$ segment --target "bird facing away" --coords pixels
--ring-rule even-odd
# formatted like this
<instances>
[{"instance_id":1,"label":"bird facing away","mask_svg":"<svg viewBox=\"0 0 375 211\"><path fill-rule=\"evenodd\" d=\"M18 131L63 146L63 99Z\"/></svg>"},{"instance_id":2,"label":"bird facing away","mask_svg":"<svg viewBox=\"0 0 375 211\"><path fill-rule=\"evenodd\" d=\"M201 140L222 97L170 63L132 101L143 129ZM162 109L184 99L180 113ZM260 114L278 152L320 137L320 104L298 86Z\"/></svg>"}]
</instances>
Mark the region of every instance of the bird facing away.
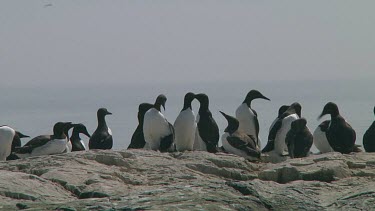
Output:
<instances>
[{"instance_id":1,"label":"bird facing away","mask_svg":"<svg viewBox=\"0 0 375 211\"><path fill-rule=\"evenodd\" d=\"M278 155L283 155L284 150L288 150L285 141L286 135L288 131L289 131L291 127L291 123L295 120L300 118L301 116L301 106L299 103L295 102L295 103L291 104L288 109L279 116L276 119L270 129L268 139L268 143L262 151L263 153L270 152L272 151Z\"/></svg>"},{"instance_id":2,"label":"bird facing away","mask_svg":"<svg viewBox=\"0 0 375 211\"><path fill-rule=\"evenodd\" d=\"M200 106L197 117L197 126L196 135L194 143L194 150L209 151L207 152L215 153L219 150L217 149L218 145L219 137L219 129L209 109L209 97L205 94L201 93L196 95L196 99L200 102Z\"/></svg>"},{"instance_id":3,"label":"bird facing away","mask_svg":"<svg viewBox=\"0 0 375 211\"><path fill-rule=\"evenodd\" d=\"M179 151L184 151L188 150L192 152L195 139L195 135L197 124L195 115L192 109L192 105L191 104L192 102L195 98L195 94L191 92L190 92L185 95L184 100L184 104L183 108L176 119L174 123L175 135L175 140L176 150Z\"/></svg>"},{"instance_id":4,"label":"bird facing away","mask_svg":"<svg viewBox=\"0 0 375 211\"><path fill-rule=\"evenodd\" d=\"M239 121L235 118L220 111L220 112L226 119L228 123L228 125L224 131L225 132L222 136L222 143L225 150L226 151L233 154L253 160L254 158L259 160L261 153L256 144L254 137L243 132L239 130L238 131L239 125Z\"/></svg>"},{"instance_id":5,"label":"bird facing away","mask_svg":"<svg viewBox=\"0 0 375 211\"><path fill-rule=\"evenodd\" d=\"M243 102L236 110L236 117L239 122L239 130L244 132L249 135L253 136L256 140L256 142L259 149L261 146L261 142L259 136L259 124L257 112L255 110L251 108L251 104L252 100L257 99L264 99L270 101L270 99L266 97L257 90L253 90L249 91L245 98Z\"/></svg>"},{"instance_id":6,"label":"bird facing away","mask_svg":"<svg viewBox=\"0 0 375 211\"><path fill-rule=\"evenodd\" d=\"M288 148L289 156L292 158L300 158L308 156L311 147L313 143L313 137L310 131L307 126L307 122L305 118L301 118L296 120L291 123L291 128L288 132L286 136L286 143Z\"/></svg>"},{"instance_id":7,"label":"bird facing away","mask_svg":"<svg viewBox=\"0 0 375 211\"><path fill-rule=\"evenodd\" d=\"M113 143L112 132L110 128L107 125L105 118L105 116L113 114L110 112L105 108L99 108L97 112L98 125L96 129L89 140L89 149L112 149Z\"/></svg>"},{"instance_id":8,"label":"bird facing away","mask_svg":"<svg viewBox=\"0 0 375 211\"><path fill-rule=\"evenodd\" d=\"M138 125L132 136L131 141L131 142L128 147L128 149L143 149L146 143L144 137L143 129L144 117L145 113L155 105L147 103L142 103L139 105L138 112Z\"/></svg>"},{"instance_id":9,"label":"bird facing away","mask_svg":"<svg viewBox=\"0 0 375 211\"><path fill-rule=\"evenodd\" d=\"M165 104L167 100L166 95L160 94L157 98L152 108L145 113L143 125L143 130L145 142L146 142L145 149L158 150L162 152L170 151L174 151L174 132L173 125L170 124L161 112L161 107L165 108Z\"/></svg>"},{"instance_id":10,"label":"bird facing away","mask_svg":"<svg viewBox=\"0 0 375 211\"><path fill-rule=\"evenodd\" d=\"M330 102L325 105L321 114L318 118L319 119L325 115L329 114L331 116L331 120L326 134L329 143L333 150L338 152L345 153L350 153L354 151L355 147L356 134L354 130L344 118L340 115L338 107L335 103Z\"/></svg>"},{"instance_id":11,"label":"bird facing away","mask_svg":"<svg viewBox=\"0 0 375 211\"><path fill-rule=\"evenodd\" d=\"M81 140L80 134L83 134L90 138L91 137L87 129L84 125L80 123L81 124L75 124L74 128L73 126L73 131L71 137L70 136L70 141L72 145L72 147L71 151L85 151L86 149L85 145L82 139Z\"/></svg>"},{"instance_id":12,"label":"bird facing away","mask_svg":"<svg viewBox=\"0 0 375 211\"><path fill-rule=\"evenodd\" d=\"M375 152L375 120L365 133L363 137L363 144L366 151L367 152ZM375 106L374 108L374 116L375 114Z\"/></svg>"}]
</instances>

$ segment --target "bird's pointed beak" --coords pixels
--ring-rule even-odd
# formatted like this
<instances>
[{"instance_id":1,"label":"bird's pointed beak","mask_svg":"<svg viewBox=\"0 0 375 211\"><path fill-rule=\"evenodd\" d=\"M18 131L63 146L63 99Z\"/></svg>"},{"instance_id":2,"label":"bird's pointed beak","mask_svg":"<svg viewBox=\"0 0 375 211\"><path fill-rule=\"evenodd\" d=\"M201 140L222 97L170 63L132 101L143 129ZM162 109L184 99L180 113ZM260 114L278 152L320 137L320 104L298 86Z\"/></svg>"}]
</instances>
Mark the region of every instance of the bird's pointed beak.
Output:
<instances>
[{"instance_id":1,"label":"bird's pointed beak","mask_svg":"<svg viewBox=\"0 0 375 211\"><path fill-rule=\"evenodd\" d=\"M317 120L319 120L325 115L327 115L323 112L318 116Z\"/></svg>"},{"instance_id":2,"label":"bird's pointed beak","mask_svg":"<svg viewBox=\"0 0 375 211\"><path fill-rule=\"evenodd\" d=\"M264 96L262 96L261 99L266 99L264 100L272 101L270 99Z\"/></svg>"},{"instance_id":3,"label":"bird's pointed beak","mask_svg":"<svg viewBox=\"0 0 375 211\"><path fill-rule=\"evenodd\" d=\"M165 112L166 109L165 108L165 103L166 102L162 103L162 106Z\"/></svg>"},{"instance_id":4,"label":"bird's pointed beak","mask_svg":"<svg viewBox=\"0 0 375 211\"><path fill-rule=\"evenodd\" d=\"M83 135L84 133L87 137L91 138L91 136L88 132L87 130L85 131L84 131Z\"/></svg>"},{"instance_id":5,"label":"bird's pointed beak","mask_svg":"<svg viewBox=\"0 0 375 211\"><path fill-rule=\"evenodd\" d=\"M112 115L112 113L110 112L105 113L108 115Z\"/></svg>"},{"instance_id":6,"label":"bird's pointed beak","mask_svg":"<svg viewBox=\"0 0 375 211\"><path fill-rule=\"evenodd\" d=\"M31 136L25 135L19 132L19 134L18 132L19 138L29 138Z\"/></svg>"}]
</instances>

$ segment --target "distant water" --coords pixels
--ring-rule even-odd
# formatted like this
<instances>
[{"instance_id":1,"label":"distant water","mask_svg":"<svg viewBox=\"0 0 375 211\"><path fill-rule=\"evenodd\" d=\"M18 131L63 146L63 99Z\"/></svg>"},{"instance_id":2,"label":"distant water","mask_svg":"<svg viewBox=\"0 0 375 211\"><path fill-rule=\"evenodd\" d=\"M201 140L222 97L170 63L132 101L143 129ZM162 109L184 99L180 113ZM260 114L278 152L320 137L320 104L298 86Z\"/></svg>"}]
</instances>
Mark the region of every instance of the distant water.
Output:
<instances>
[{"instance_id":1,"label":"distant water","mask_svg":"<svg viewBox=\"0 0 375 211\"><path fill-rule=\"evenodd\" d=\"M45 87L18 88L10 87L1 88L1 102L0 123L9 125L32 137L42 134L50 134L54 123L58 121L68 121L84 123L91 134L97 127L96 112L99 107L105 107L114 114L106 118L109 126L113 132L115 149L122 149L127 148L133 132L137 125L137 113L138 105L143 102L153 103L158 94L164 93L167 97L165 116L172 124L182 108L184 94L189 91L207 93L210 99L210 108L217 122L222 133L226 126L226 121L219 112L220 110L233 115L237 106L241 104L248 91L252 89L257 89L272 100L270 101L259 99L253 101L252 106L258 113L260 124L260 136L263 148L266 143L270 125L277 115L278 107L283 104L290 104L297 101L302 104L302 114L308 121L308 126L313 133L318 124L328 117L318 121L317 118L326 103L330 101L337 103L341 113L357 132L357 144L362 144L363 134L374 120L373 109L375 102L373 84L369 81L272 81L262 82L251 81L247 82L224 82L169 84L153 84L123 85L77 86L63 89L49 86ZM197 112L199 104L194 100L193 105L193 111ZM29 140L25 138L24 143ZM87 139L83 134L83 139Z\"/></svg>"}]
</instances>

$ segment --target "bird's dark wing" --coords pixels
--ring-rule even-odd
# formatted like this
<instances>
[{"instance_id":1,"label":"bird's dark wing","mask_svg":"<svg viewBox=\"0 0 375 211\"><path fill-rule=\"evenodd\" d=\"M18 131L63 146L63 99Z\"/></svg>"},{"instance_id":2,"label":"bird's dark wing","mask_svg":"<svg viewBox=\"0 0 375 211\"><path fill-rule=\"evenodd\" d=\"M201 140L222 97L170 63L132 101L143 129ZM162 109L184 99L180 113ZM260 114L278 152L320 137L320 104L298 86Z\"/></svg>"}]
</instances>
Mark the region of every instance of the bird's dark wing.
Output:
<instances>
[{"instance_id":1,"label":"bird's dark wing","mask_svg":"<svg viewBox=\"0 0 375 211\"><path fill-rule=\"evenodd\" d=\"M51 140L51 136L47 135L41 135L43 136L38 136L34 138L28 142L22 147L15 147L14 152L19 153L31 153L33 149L44 145L49 141Z\"/></svg>"},{"instance_id":2,"label":"bird's dark wing","mask_svg":"<svg viewBox=\"0 0 375 211\"><path fill-rule=\"evenodd\" d=\"M162 138L160 142L160 151L162 152L166 152L170 150L174 150L175 149L171 149L172 144L173 145L175 133L174 132L174 128L172 124L168 122L171 134L167 135L167 136Z\"/></svg>"},{"instance_id":3,"label":"bird's dark wing","mask_svg":"<svg viewBox=\"0 0 375 211\"><path fill-rule=\"evenodd\" d=\"M254 114L254 124L256 131L256 139L258 143L259 141L259 123L258 119L257 115L258 116L256 111L252 109L251 109Z\"/></svg>"},{"instance_id":4,"label":"bird's dark wing","mask_svg":"<svg viewBox=\"0 0 375 211\"><path fill-rule=\"evenodd\" d=\"M36 147L41 146L48 142L50 139L51 141L51 135L40 135L42 136L38 136L32 139L23 146L34 146Z\"/></svg>"},{"instance_id":5,"label":"bird's dark wing","mask_svg":"<svg viewBox=\"0 0 375 211\"><path fill-rule=\"evenodd\" d=\"M282 125L282 119L278 118L274 125L273 126L270 130L268 138L268 141L274 141L276 137L277 132L278 132ZM267 144L268 146L268 143Z\"/></svg>"},{"instance_id":6,"label":"bird's dark wing","mask_svg":"<svg viewBox=\"0 0 375 211\"><path fill-rule=\"evenodd\" d=\"M110 135L107 131L103 132L101 132L95 131L91 137L89 143L89 149L111 149L113 145L113 142L112 135Z\"/></svg>"},{"instance_id":7,"label":"bird's dark wing","mask_svg":"<svg viewBox=\"0 0 375 211\"><path fill-rule=\"evenodd\" d=\"M246 136L228 136L227 139L228 143L235 148L239 149L245 152L250 156L259 158L260 157L260 153L256 148L255 146L251 146L251 142L253 142L250 137Z\"/></svg>"},{"instance_id":8,"label":"bird's dark wing","mask_svg":"<svg viewBox=\"0 0 375 211\"><path fill-rule=\"evenodd\" d=\"M375 120L365 133L363 137L363 147L365 148L366 152L375 152Z\"/></svg>"},{"instance_id":9,"label":"bird's dark wing","mask_svg":"<svg viewBox=\"0 0 375 211\"><path fill-rule=\"evenodd\" d=\"M319 125L321 131L323 132L327 132L328 131L329 123L330 125L330 120L327 120L323 122Z\"/></svg>"},{"instance_id":10,"label":"bird's dark wing","mask_svg":"<svg viewBox=\"0 0 375 211\"><path fill-rule=\"evenodd\" d=\"M202 115L200 113L200 119L198 123L198 128L199 134L202 139L206 144L208 152L212 152L213 153L217 152L217 147L219 139L219 129L216 123L216 122L212 116L211 112L206 113L208 114Z\"/></svg>"},{"instance_id":11,"label":"bird's dark wing","mask_svg":"<svg viewBox=\"0 0 375 211\"><path fill-rule=\"evenodd\" d=\"M139 149L144 147L145 143L143 131L143 127L142 129L141 125L138 125L138 126L133 134L131 139L131 143L129 144L128 149Z\"/></svg>"}]
</instances>

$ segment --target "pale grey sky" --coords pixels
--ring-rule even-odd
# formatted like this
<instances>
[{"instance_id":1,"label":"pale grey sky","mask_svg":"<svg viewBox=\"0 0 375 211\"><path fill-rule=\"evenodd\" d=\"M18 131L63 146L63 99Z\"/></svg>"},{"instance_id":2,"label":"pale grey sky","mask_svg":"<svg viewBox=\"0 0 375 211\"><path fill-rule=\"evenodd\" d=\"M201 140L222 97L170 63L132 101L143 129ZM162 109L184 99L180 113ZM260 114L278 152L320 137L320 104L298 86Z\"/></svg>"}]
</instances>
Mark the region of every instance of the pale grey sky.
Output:
<instances>
[{"instance_id":1,"label":"pale grey sky","mask_svg":"<svg viewBox=\"0 0 375 211\"><path fill-rule=\"evenodd\" d=\"M151 81L167 82L259 80L340 79L375 79L375 1L371 0L352 1L336 0L292 1L288 0L282 1L245 0L231 1L220 0L214 1L180 0L150 1L135 0L131 1L59 0L1 0L0 5L0 81L1 85L20 84L35 86L47 86L53 83L70 84L103 83L147 83Z\"/></svg>"}]
</instances>

